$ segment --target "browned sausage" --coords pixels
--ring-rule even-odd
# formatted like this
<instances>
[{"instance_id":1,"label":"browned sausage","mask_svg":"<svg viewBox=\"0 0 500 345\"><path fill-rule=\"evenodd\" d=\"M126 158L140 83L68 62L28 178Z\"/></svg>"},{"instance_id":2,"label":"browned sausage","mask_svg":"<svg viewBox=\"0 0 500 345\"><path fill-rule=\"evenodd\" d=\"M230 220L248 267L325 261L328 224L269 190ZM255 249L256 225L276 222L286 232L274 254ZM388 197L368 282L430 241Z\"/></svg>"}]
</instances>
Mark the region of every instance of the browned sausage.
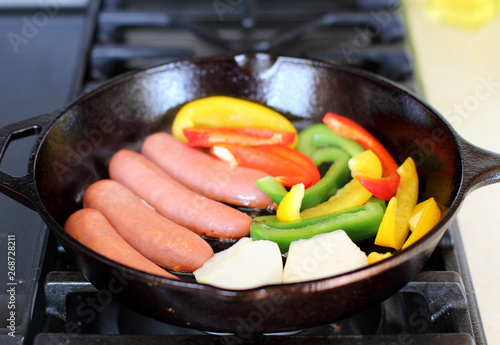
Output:
<instances>
[{"instance_id":1,"label":"browned sausage","mask_svg":"<svg viewBox=\"0 0 500 345\"><path fill-rule=\"evenodd\" d=\"M261 190L255 184L256 180L268 175L258 170L240 167L231 168L229 164L182 143L167 133L160 132L151 135L143 142L142 153L159 166L175 179L197 193L204 195L211 199L245 207L265 209L273 204L272 200Z\"/></svg>"},{"instance_id":2,"label":"browned sausage","mask_svg":"<svg viewBox=\"0 0 500 345\"><path fill-rule=\"evenodd\" d=\"M114 261L129 267L145 272L168 278L179 279L171 274L149 260L128 244L116 231L102 213L94 209L86 208L77 211L68 218L65 224L66 231L79 242L98 253Z\"/></svg>"},{"instance_id":3,"label":"browned sausage","mask_svg":"<svg viewBox=\"0 0 500 345\"><path fill-rule=\"evenodd\" d=\"M101 211L118 233L133 247L143 255L161 267L182 272L191 272L202 266L203 263L213 256L213 251L209 244L198 235L191 231L167 219L159 214L128 189L118 182L110 180L101 180L88 187L84 194L83 201L83 206Z\"/></svg>"},{"instance_id":4,"label":"browned sausage","mask_svg":"<svg viewBox=\"0 0 500 345\"><path fill-rule=\"evenodd\" d=\"M121 150L112 157L109 166L110 177L124 185L156 209L156 211L165 217L201 235L212 237L231 239L237 239L249 235L252 220L250 216L229 206L205 197L194 192L170 177L167 173L163 171L154 163L141 154L128 150Z\"/></svg>"}]
</instances>

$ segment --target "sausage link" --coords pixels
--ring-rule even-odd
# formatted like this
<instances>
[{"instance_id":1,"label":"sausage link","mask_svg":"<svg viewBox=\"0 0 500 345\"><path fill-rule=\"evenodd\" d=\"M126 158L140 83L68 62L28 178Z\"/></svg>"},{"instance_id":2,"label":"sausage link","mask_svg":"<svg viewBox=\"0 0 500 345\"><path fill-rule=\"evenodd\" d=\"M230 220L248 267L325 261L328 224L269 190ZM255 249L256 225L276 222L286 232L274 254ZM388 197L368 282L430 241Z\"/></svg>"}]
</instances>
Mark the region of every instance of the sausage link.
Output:
<instances>
[{"instance_id":1,"label":"sausage link","mask_svg":"<svg viewBox=\"0 0 500 345\"><path fill-rule=\"evenodd\" d=\"M142 146L141 152L164 170L173 178L197 193L204 195L209 198L223 202L244 207L265 209L273 204L272 200L254 184L259 179L268 175L258 170L241 167L231 168L229 164L182 143L169 134L162 132L158 132L147 137Z\"/></svg>"},{"instance_id":2,"label":"sausage link","mask_svg":"<svg viewBox=\"0 0 500 345\"><path fill-rule=\"evenodd\" d=\"M93 208L101 211L118 233L133 247L143 255L161 267L180 272L191 272L202 266L203 263L213 256L213 251L209 244L198 235L191 231L167 219L159 214L128 189L118 182L110 180L101 180L89 186L83 195L83 206L87 208Z\"/></svg>"},{"instance_id":3,"label":"sausage link","mask_svg":"<svg viewBox=\"0 0 500 345\"><path fill-rule=\"evenodd\" d=\"M123 184L153 207L162 215L170 220L204 236L229 239L238 239L249 235L252 220L250 216L236 209L198 194L192 191L172 178L165 172L143 155L129 150L121 150L114 155L109 164L109 173L111 178Z\"/></svg>"},{"instance_id":4,"label":"sausage link","mask_svg":"<svg viewBox=\"0 0 500 345\"><path fill-rule=\"evenodd\" d=\"M84 245L109 259L126 266L148 273L172 279L178 279L177 277L161 268L145 257L127 243L116 231L102 213L94 209L88 208L77 210L68 218L65 224L65 229L71 236Z\"/></svg>"}]
</instances>

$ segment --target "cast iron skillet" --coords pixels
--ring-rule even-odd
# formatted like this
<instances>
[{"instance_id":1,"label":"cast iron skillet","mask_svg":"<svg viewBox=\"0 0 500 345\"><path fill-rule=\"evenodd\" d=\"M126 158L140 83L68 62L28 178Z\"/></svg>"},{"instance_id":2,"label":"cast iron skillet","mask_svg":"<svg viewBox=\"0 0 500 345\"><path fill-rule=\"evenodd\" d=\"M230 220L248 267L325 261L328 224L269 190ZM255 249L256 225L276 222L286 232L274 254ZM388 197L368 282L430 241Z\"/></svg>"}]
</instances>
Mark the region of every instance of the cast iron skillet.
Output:
<instances>
[{"instance_id":1,"label":"cast iron skillet","mask_svg":"<svg viewBox=\"0 0 500 345\"><path fill-rule=\"evenodd\" d=\"M2 155L11 140L29 135L39 135L29 158L28 174L22 177L13 177L1 171L0 191L36 210L76 262L86 278L99 289L103 298L111 294L122 304L151 317L176 325L210 331L242 334L291 331L328 323L355 313L390 296L405 285L422 267L453 220L466 194L477 187L500 180L500 156L473 146L460 137L436 111L413 95L382 78L358 70L303 59L271 56L266 54L249 54L227 57L175 62L120 77L82 96L65 109L7 126L0 130L0 142ZM82 193L91 182L107 177L107 164L112 154L123 147L136 149L149 133L169 129L177 109L183 104L194 99L211 95L229 95L252 100L272 107L285 114L300 129L319 121L326 112L330 111L350 117L368 129L381 141L400 163L408 156L414 157L420 178L420 201L433 195L445 213L439 223L423 238L414 245L388 259L368 267L333 277L309 282L271 286L242 291L231 291L185 281L174 281L130 269L104 258L75 241L62 228L68 216L80 207Z\"/></svg>"}]
</instances>

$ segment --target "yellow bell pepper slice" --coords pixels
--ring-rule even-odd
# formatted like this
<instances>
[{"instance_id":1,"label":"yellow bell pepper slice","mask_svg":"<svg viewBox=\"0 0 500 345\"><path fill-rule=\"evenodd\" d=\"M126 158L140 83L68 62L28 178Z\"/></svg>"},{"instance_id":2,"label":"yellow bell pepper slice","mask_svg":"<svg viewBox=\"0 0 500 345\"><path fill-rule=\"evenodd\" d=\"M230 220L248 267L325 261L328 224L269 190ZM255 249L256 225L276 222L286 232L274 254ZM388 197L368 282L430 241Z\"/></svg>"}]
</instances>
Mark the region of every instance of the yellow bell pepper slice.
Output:
<instances>
[{"instance_id":1,"label":"yellow bell pepper slice","mask_svg":"<svg viewBox=\"0 0 500 345\"><path fill-rule=\"evenodd\" d=\"M392 254L391 252L381 253L375 252L371 252L367 257L368 265L369 265L382 260L391 256L392 256Z\"/></svg>"},{"instance_id":2,"label":"yellow bell pepper slice","mask_svg":"<svg viewBox=\"0 0 500 345\"><path fill-rule=\"evenodd\" d=\"M357 179L353 179L341 188L327 201L305 210L301 212L301 218L309 218L343 210L361 205L368 201L372 195L368 190L361 185ZM371 177L380 178L382 174L382 166L378 157L370 150L366 150L353 157L349 160L349 167L353 176L359 172Z\"/></svg>"},{"instance_id":3,"label":"yellow bell pepper slice","mask_svg":"<svg viewBox=\"0 0 500 345\"><path fill-rule=\"evenodd\" d=\"M287 194L283 198L278 207L276 214L278 221L293 221L301 219L300 209L304 195L305 189L304 184L300 183L293 186Z\"/></svg>"},{"instance_id":4,"label":"yellow bell pepper slice","mask_svg":"<svg viewBox=\"0 0 500 345\"><path fill-rule=\"evenodd\" d=\"M395 196L396 202L395 212L388 206L385 213L392 212L391 216L393 220L390 224L383 221L375 240L375 244L382 246L393 248L397 250L401 249L408 236L409 230L409 220L413 210L417 204L418 194L418 177L416 167L412 158L408 157L402 165L397 170L400 177L400 182Z\"/></svg>"},{"instance_id":5,"label":"yellow bell pepper slice","mask_svg":"<svg viewBox=\"0 0 500 345\"><path fill-rule=\"evenodd\" d=\"M348 164L353 179L356 174L360 174L367 175L370 177L382 176L382 165L380 159L370 150L366 150L354 156L349 160Z\"/></svg>"},{"instance_id":6,"label":"yellow bell pepper slice","mask_svg":"<svg viewBox=\"0 0 500 345\"><path fill-rule=\"evenodd\" d=\"M399 238L397 242L401 244L397 249L400 249L408 235L409 231L409 220L413 211L417 204L419 183L417 170L414 161L411 157L408 157L402 165L397 170L400 177L400 182L395 196L398 201L398 205L396 213L396 229Z\"/></svg>"},{"instance_id":7,"label":"yellow bell pepper slice","mask_svg":"<svg viewBox=\"0 0 500 345\"><path fill-rule=\"evenodd\" d=\"M441 211L434 198L430 198L425 201L421 203L416 206L416 212L412 213L409 223L412 224L413 230L411 234L403 245L402 249L406 248L415 242L422 237L431 229L437 224L441 217Z\"/></svg>"},{"instance_id":8,"label":"yellow bell pepper slice","mask_svg":"<svg viewBox=\"0 0 500 345\"><path fill-rule=\"evenodd\" d=\"M379 246L395 248L399 245L396 242L396 211L398 206L398 202L396 197L392 197L389 202L387 206L376 236L374 243Z\"/></svg>"},{"instance_id":9,"label":"yellow bell pepper slice","mask_svg":"<svg viewBox=\"0 0 500 345\"><path fill-rule=\"evenodd\" d=\"M174 120L172 126L172 135L183 142L187 141L183 131L184 128L197 126L214 127L237 127L242 128L246 127L271 129L297 133L297 131L291 122L281 114L268 107L254 102L227 96L211 96L192 101L181 107ZM294 147L297 141L297 135L295 141L289 146Z\"/></svg>"},{"instance_id":10,"label":"yellow bell pepper slice","mask_svg":"<svg viewBox=\"0 0 500 345\"><path fill-rule=\"evenodd\" d=\"M430 203L432 203L432 198L430 198L425 201L418 204L413 209L408 222L410 230L414 231L420 218L422 214L423 209Z\"/></svg>"}]
</instances>

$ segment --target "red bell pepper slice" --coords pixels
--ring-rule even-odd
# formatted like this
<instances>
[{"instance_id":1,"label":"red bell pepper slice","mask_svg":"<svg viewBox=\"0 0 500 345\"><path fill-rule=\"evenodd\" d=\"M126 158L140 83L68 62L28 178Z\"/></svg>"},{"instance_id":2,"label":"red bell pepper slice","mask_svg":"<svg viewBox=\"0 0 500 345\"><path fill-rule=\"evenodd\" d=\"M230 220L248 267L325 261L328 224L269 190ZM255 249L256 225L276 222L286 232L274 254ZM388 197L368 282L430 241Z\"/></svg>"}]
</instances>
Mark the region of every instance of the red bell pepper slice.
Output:
<instances>
[{"instance_id":1,"label":"red bell pepper slice","mask_svg":"<svg viewBox=\"0 0 500 345\"><path fill-rule=\"evenodd\" d=\"M396 194L400 179L398 175L387 175L379 179L373 178L368 177L358 173L355 177L360 183L364 187L369 191L376 197L384 201L388 201Z\"/></svg>"},{"instance_id":2,"label":"red bell pepper slice","mask_svg":"<svg viewBox=\"0 0 500 345\"><path fill-rule=\"evenodd\" d=\"M218 127L189 127L182 130L187 139L187 144L191 146L202 147L208 148L213 145L222 143L227 144L236 144L246 146L279 145L288 145L293 143L297 133L284 131L258 128L240 128Z\"/></svg>"},{"instance_id":3,"label":"red bell pepper slice","mask_svg":"<svg viewBox=\"0 0 500 345\"><path fill-rule=\"evenodd\" d=\"M257 169L262 171L274 177L285 186L289 187L302 182L306 188L310 187L320 180L320 174L318 169L314 163L306 156L299 152L286 146L280 145L256 146L244 146L227 144L211 145L211 154L233 165L237 165Z\"/></svg>"},{"instance_id":4,"label":"red bell pepper slice","mask_svg":"<svg viewBox=\"0 0 500 345\"><path fill-rule=\"evenodd\" d=\"M356 122L348 118L332 113L328 113L323 117L323 121L334 132L357 142L365 149L369 149L373 151L381 161L383 169L383 177L379 179L367 177L360 174L355 175L355 178L369 191L377 198L387 201L391 199L396 193L400 178L397 172L398 165L392 156L380 142L370 133Z\"/></svg>"},{"instance_id":5,"label":"red bell pepper slice","mask_svg":"<svg viewBox=\"0 0 500 345\"><path fill-rule=\"evenodd\" d=\"M315 183L321 179L320 173L317 167L314 163L309 157L302 153L294 149L281 145L273 145L265 148L267 152L284 159L289 160L295 163L306 171L308 172L314 182Z\"/></svg>"}]
</instances>

